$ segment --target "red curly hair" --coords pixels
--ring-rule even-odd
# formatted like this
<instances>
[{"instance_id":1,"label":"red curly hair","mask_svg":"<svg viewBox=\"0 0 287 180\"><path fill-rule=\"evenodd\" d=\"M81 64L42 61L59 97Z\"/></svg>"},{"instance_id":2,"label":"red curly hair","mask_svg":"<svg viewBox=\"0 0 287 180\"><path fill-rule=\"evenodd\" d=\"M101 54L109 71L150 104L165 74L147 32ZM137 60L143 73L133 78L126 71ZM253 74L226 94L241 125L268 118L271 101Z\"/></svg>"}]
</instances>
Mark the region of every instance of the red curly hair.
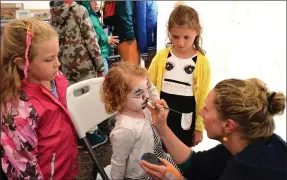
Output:
<instances>
[{"instance_id":1,"label":"red curly hair","mask_svg":"<svg viewBox=\"0 0 287 180\"><path fill-rule=\"evenodd\" d=\"M146 69L141 67L137 65L132 64L128 62L122 62L120 63L115 63L115 65L111 68L106 76L101 89L101 98L105 105L105 108L108 113L113 113L117 111L119 112L123 110L123 107L127 96L131 91L132 89L130 85L130 79L131 75L143 77L148 77L148 74Z\"/></svg>"}]
</instances>

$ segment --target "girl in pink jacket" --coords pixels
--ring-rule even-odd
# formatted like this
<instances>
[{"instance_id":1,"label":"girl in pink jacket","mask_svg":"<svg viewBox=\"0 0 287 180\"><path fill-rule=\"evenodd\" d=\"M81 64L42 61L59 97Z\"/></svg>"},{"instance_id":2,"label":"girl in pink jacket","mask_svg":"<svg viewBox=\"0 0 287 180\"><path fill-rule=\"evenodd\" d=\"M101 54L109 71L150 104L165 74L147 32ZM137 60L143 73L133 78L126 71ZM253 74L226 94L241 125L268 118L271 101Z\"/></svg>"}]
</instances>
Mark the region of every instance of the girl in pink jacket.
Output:
<instances>
[{"instance_id":1,"label":"girl in pink jacket","mask_svg":"<svg viewBox=\"0 0 287 180\"><path fill-rule=\"evenodd\" d=\"M66 91L68 86L68 82L63 75L57 70L60 66L58 55L59 46L57 33L47 24L34 18L19 20L14 20L6 24L4 28L1 44L1 144L4 150L4 157L1 159L2 163L2 168L8 178L19 179L74 179L79 171L78 167L77 156L78 151L76 139L77 135L72 123L71 118L66 105Z\"/></svg>"}]
</instances>

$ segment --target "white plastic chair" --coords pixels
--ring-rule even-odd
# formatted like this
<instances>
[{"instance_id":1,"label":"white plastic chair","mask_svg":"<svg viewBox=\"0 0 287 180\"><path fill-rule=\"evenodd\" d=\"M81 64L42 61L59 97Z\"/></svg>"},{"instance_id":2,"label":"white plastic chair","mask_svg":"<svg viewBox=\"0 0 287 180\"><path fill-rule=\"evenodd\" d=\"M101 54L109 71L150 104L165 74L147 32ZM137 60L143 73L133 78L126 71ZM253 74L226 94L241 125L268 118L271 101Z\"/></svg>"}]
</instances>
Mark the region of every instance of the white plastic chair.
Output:
<instances>
[{"instance_id":1,"label":"white plastic chair","mask_svg":"<svg viewBox=\"0 0 287 180\"><path fill-rule=\"evenodd\" d=\"M86 132L87 132L93 127L99 124L110 117L114 114L107 114L105 110L104 105L100 97L100 91L104 78L102 77L100 78L95 78L82 81L72 85L68 87L67 92L67 106L72 118L73 123L80 139L86 147L93 161L103 180L109 180L109 179L102 166L98 161L88 140L86 136ZM75 94L76 91L80 91L84 88L88 88L87 92L81 95L77 96Z\"/></svg>"}]
</instances>

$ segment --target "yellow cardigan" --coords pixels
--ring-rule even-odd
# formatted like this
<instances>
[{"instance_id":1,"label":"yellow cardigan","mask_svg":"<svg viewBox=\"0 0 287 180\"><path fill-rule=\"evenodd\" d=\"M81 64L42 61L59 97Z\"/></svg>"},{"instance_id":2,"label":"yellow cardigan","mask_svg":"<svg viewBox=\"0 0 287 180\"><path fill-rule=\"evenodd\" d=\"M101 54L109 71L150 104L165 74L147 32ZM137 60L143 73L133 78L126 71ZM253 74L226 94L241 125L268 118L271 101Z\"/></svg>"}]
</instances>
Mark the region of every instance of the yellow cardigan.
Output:
<instances>
[{"instance_id":1,"label":"yellow cardigan","mask_svg":"<svg viewBox=\"0 0 287 180\"><path fill-rule=\"evenodd\" d=\"M205 103L205 99L210 89L210 68L209 63L207 57L198 51L197 54L196 69L195 67L193 82L193 90L195 98L196 104L196 120L195 129L200 131L204 131L203 119L199 114L200 110L204 107ZM161 50L157 53L153 59L148 71L150 78L153 84L156 86L158 93L160 93L162 86L163 76L165 72L165 70L168 54L171 49L172 48L166 48Z\"/></svg>"}]
</instances>

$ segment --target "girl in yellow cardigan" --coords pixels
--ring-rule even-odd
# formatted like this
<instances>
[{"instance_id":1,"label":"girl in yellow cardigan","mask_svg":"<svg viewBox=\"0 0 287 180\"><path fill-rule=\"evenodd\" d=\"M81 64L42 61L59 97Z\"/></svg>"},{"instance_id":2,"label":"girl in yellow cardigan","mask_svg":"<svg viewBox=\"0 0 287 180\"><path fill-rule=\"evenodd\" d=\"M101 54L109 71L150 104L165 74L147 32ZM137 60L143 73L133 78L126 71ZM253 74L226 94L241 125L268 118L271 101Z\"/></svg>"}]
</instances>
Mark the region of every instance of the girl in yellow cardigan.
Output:
<instances>
[{"instance_id":1,"label":"girl in yellow cardigan","mask_svg":"<svg viewBox=\"0 0 287 180\"><path fill-rule=\"evenodd\" d=\"M204 102L210 87L210 70L209 63L204 51L201 47L201 31L202 29L199 20L198 13L191 7L183 5L178 5L172 12L169 18L168 25L169 38L171 42L167 44L167 48L160 50L153 59L148 71L152 82L157 88L157 89L160 94L160 98L165 100L170 108L177 111L170 111L167 120L168 125L175 134L182 142L188 146L194 146L201 142L203 138L202 132L204 129L202 117L199 114L200 109L204 107Z\"/></svg>"}]
</instances>

